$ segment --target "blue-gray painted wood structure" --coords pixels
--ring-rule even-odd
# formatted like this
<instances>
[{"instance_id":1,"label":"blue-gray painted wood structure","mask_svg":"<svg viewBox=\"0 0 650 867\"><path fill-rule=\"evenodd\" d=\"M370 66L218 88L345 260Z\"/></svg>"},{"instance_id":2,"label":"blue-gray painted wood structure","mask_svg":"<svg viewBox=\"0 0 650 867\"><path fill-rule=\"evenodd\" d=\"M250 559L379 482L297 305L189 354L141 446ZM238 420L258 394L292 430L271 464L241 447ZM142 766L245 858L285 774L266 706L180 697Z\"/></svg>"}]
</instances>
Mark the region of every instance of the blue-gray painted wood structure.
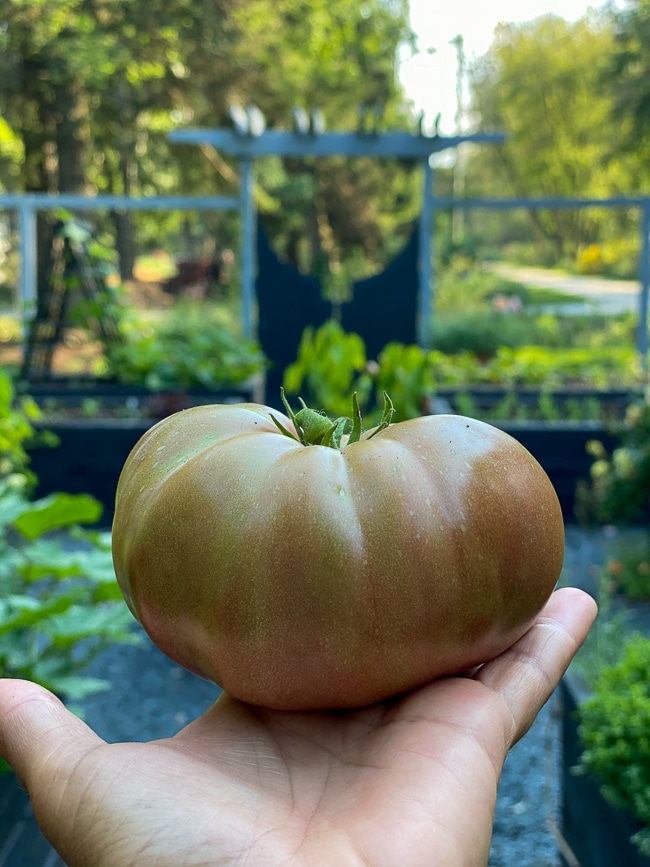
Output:
<instances>
[{"instance_id":1,"label":"blue-gray painted wood structure","mask_svg":"<svg viewBox=\"0 0 650 867\"><path fill-rule=\"evenodd\" d=\"M52 195L44 193L0 194L0 209L14 210L18 213L19 251L21 264L20 277L20 298L23 310L30 310L36 298L36 216L39 211L52 211L57 209L84 210L122 209L127 210L209 210L238 209L242 215L242 242L249 238L253 251L242 250L242 315L245 334L253 334L255 220L252 159L242 160L243 170L239 196L196 197L180 196L167 196L139 198L111 195L86 196L69 194ZM605 208L638 208L641 214L637 348L646 371L648 371L650 298L650 196L621 196L601 199L580 197L556 198L468 198L464 199L436 198L433 186L433 171L428 158L422 161L424 169L424 190L419 239L430 249L433 242L435 210L458 208L499 210L524 209ZM423 346L427 345L426 328L435 298L433 265L430 253L420 259L420 292L418 300L419 340ZM459 139L449 138L438 141L438 151L451 146ZM427 140L430 144L436 141L435 137ZM493 140L485 136L484 141Z\"/></svg>"},{"instance_id":2,"label":"blue-gray painted wood structure","mask_svg":"<svg viewBox=\"0 0 650 867\"><path fill-rule=\"evenodd\" d=\"M20 271L20 299L23 310L30 310L37 297L36 272L37 241L36 234L37 212L42 211L54 211L58 209L79 210L203 210L209 211L241 208L242 203L239 197L209 197L163 196L138 198L115 195L90 196L74 194L25 193L21 194L0 194L0 209L17 210L18 216Z\"/></svg>"},{"instance_id":3,"label":"blue-gray painted wood structure","mask_svg":"<svg viewBox=\"0 0 650 867\"><path fill-rule=\"evenodd\" d=\"M428 345L429 325L432 309L432 289L433 193L431 155L469 143L495 143L504 141L504 135L483 133L449 136L414 134L402 131L386 132L316 132L304 125L302 131L266 130L263 123L254 124L244 111L235 119L236 129L193 129L177 130L170 133L170 141L181 144L208 145L233 156L240 161L241 188L240 193L243 202L241 247L243 322L244 334L251 337L254 333L253 308L255 269L255 211L253 195L254 178L252 174L252 163L255 158L269 156L310 158L331 156L389 158L399 158L421 163L423 170L423 197L419 244L419 276L416 330L419 343L424 346Z\"/></svg>"}]
</instances>

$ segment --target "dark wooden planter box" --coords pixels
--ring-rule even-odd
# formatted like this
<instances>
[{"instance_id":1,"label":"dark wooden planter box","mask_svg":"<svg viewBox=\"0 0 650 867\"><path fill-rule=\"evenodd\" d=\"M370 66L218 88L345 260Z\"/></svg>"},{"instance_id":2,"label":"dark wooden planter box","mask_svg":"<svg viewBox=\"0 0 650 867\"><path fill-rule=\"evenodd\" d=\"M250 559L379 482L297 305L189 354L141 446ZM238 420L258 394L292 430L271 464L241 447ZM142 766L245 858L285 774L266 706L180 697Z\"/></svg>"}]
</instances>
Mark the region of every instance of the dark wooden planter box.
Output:
<instances>
[{"instance_id":1,"label":"dark wooden planter box","mask_svg":"<svg viewBox=\"0 0 650 867\"><path fill-rule=\"evenodd\" d=\"M467 396L478 410L492 411L505 399L514 394L518 404L532 410L538 407L542 397L549 398L559 411L568 405L596 399L603 413L621 418L630 405L643 399L643 390L631 390L627 389L607 390L577 386L558 389L548 389L519 387L515 388L506 388L493 385L480 385L469 388L441 388L436 390L436 397L446 400L454 408L459 395Z\"/></svg>"},{"instance_id":2,"label":"dark wooden planter box","mask_svg":"<svg viewBox=\"0 0 650 867\"><path fill-rule=\"evenodd\" d=\"M165 395L183 397L189 405L205 403L263 402L264 378L256 377L237 386L217 389L210 389L198 387L170 389L156 393L142 386L127 385L107 380L80 381L68 379L56 379L24 385L19 391L30 396L41 406L47 401L53 401L61 406L78 407L90 398L108 409L126 405L129 400L145 407L149 402L164 399Z\"/></svg>"},{"instance_id":3,"label":"dark wooden planter box","mask_svg":"<svg viewBox=\"0 0 650 867\"><path fill-rule=\"evenodd\" d=\"M560 684L562 711L562 771L561 775L562 803L561 830L565 841L581 867L650 867L650 858L643 855L631 841L631 837L640 829L640 825L628 814L611 806L602 795L597 781L586 775L576 775L573 770L577 765L583 750L578 732L577 707L583 696L578 680L569 673ZM560 867L577 867L569 855L562 855Z\"/></svg>"},{"instance_id":4,"label":"dark wooden planter box","mask_svg":"<svg viewBox=\"0 0 650 867\"><path fill-rule=\"evenodd\" d=\"M30 449L30 467L39 479L35 494L38 498L57 491L92 494L105 506L101 525L108 528L112 521L116 488L120 472L128 455L139 439L155 422L151 420L131 419L108 419L101 422L97 420L79 420L39 424L37 427L53 432L59 440L59 445L54 447L40 446Z\"/></svg>"},{"instance_id":5,"label":"dark wooden planter box","mask_svg":"<svg viewBox=\"0 0 650 867\"><path fill-rule=\"evenodd\" d=\"M35 429L53 432L59 441L58 447L36 445L29 450L31 468L39 480L34 496L40 497L56 491L91 494L103 504L104 512L101 525L108 528L112 522L117 481L124 462L139 439L159 418L119 418L115 408L123 408L123 415L130 409L162 409L164 415L194 405L218 403L260 402L263 383L260 378L222 391L194 388L182 392L153 393L145 388L133 387L106 381L77 382L68 380L31 383L27 392L42 407L48 399L55 401L57 408L72 410L81 406L89 397L113 414L103 416L100 408L92 418L55 418L36 423Z\"/></svg>"}]
</instances>

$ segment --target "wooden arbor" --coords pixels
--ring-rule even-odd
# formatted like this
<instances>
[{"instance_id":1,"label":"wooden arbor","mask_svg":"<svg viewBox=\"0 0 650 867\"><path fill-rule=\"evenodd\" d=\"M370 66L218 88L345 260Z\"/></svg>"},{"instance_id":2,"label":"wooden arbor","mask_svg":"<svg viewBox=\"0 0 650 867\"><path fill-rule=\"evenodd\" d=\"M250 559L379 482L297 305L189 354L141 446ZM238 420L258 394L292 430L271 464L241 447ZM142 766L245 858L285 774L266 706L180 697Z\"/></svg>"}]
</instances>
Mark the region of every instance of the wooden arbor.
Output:
<instances>
[{"instance_id":1,"label":"wooden arbor","mask_svg":"<svg viewBox=\"0 0 650 867\"><path fill-rule=\"evenodd\" d=\"M503 141L504 137L498 134L476 134L445 137L438 134L426 135L421 124L415 133L397 131L379 132L374 123L368 128L367 113L361 116L359 127L356 132L326 132L320 114L313 110L309 116L300 110L294 111L294 131L268 130L260 110L252 106L247 109L231 110L234 129L191 129L174 131L170 135L170 141L187 144L208 145L236 157L240 165L242 228L241 260L242 268L242 310L244 335L254 337L256 217L253 189L255 159L264 156L294 157L369 156L384 159L396 158L418 162L423 169L423 204L419 222L418 296L417 300L416 329L419 345L426 346L428 341L428 326L432 305L432 245L434 208L431 158L433 154L467 143L493 143Z\"/></svg>"}]
</instances>

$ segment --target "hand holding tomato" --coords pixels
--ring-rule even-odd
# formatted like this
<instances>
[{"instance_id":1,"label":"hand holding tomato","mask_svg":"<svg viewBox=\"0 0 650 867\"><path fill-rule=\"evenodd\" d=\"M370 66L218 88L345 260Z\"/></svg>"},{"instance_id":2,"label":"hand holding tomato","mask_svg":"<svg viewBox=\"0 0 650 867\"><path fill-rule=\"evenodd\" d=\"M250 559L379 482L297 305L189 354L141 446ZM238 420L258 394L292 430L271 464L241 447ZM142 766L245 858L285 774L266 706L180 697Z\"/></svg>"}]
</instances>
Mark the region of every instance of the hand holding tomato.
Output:
<instances>
[{"instance_id":1,"label":"hand holding tomato","mask_svg":"<svg viewBox=\"0 0 650 867\"><path fill-rule=\"evenodd\" d=\"M508 750L526 731L562 675L595 616L595 603L580 590L557 590L531 629L513 648L482 667L474 676L438 680L399 700L354 711L287 713L252 707L224 696L204 715L173 738L151 743L106 744L42 688L20 681L0 680L0 752L13 766L31 795L38 822L69 867L173 867L203 864L314 867L372 865L376 867L422 867L435 861L436 867L467 867L487 864L498 780Z\"/></svg>"},{"instance_id":2,"label":"hand holding tomato","mask_svg":"<svg viewBox=\"0 0 650 867\"><path fill-rule=\"evenodd\" d=\"M343 437L344 421L333 422L306 408L283 417L264 405L245 404L193 408L164 419L143 436L127 460L119 482L112 540L117 578L131 610L160 649L181 665L218 683L234 698L280 710L361 707L413 689L435 678L464 671L502 653L523 635L552 593L565 556L563 521L556 493L541 466L515 439L482 422L457 416L431 416L391 425L389 405L380 429L363 434L357 407L349 439Z\"/></svg>"}]
</instances>

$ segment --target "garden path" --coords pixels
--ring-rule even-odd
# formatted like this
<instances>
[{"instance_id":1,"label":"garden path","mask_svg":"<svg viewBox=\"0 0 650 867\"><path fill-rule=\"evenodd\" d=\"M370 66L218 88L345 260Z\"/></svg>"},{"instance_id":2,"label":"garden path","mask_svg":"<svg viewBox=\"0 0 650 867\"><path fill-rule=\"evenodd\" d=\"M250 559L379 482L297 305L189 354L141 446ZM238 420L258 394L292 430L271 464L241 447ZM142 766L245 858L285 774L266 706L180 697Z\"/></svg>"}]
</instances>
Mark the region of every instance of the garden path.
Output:
<instances>
[{"instance_id":1,"label":"garden path","mask_svg":"<svg viewBox=\"0 0 650 867\"><path fill-rule=\"evenodd\" d=\"M576 302L564 304L553 308L566 314L592 312L615 314L638 311L639 303L640 283L635 280L612 280L592 275L572 275L557 270L534 267L511 265L507 263L484 263L484 268L504 278L534 288L546 288L555 290L577 298Z\"/></svg>"}]
</instances>

